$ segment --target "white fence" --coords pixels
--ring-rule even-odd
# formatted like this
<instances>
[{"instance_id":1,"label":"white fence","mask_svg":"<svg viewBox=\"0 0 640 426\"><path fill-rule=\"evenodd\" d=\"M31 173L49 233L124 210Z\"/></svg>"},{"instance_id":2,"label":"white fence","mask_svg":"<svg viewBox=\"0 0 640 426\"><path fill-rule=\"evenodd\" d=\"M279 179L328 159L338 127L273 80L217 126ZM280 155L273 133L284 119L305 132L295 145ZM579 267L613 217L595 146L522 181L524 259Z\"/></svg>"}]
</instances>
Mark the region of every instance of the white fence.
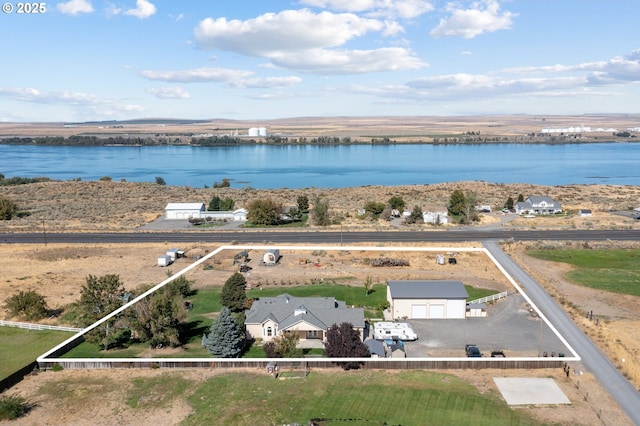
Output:
<instances>
[{"instance_id":1,"label":"white fence","mask_svg":"<svg viewBox=\"0 0 640 426\"><path fill-rule=\"evenodd\" d=\"M0 320L0 326L4 326L13 327L32 330L52 330L73 332L77 333L83 330L82 328L78 328L59 326L47 325L41 324L27 323L8 321Z\"/></svg>"},{"instance_id":2,"label":"white fence","mask_svg":"<svg viewBox=\"0 0 640 426\"><path fill-rule=\"evenodd\" d=\"M508 291L504 291L504 292L499 293L488 296L478 299L472 301L468 301L467 304L485 303L488 302L500 299L508 296Z\"/></svg>"}]
</instances>

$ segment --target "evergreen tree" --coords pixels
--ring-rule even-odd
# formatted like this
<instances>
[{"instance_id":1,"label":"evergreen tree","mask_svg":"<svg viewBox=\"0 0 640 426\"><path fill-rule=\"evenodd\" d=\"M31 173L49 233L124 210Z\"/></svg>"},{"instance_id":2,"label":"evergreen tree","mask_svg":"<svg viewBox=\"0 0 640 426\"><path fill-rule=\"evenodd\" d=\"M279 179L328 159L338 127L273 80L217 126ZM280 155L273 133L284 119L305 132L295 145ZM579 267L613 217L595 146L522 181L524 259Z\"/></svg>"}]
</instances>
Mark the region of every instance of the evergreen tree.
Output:
<instances>
[{"instance_id":1,"label":"evergreen tree","mask_svg":"<svg viewBox=\"0 0 640 426\"><path fill-rule=\"evenodd\" d=\"M454 216L459 216L463 214L465 210L466 200L465 196L462 190L457 189L453 191L450 197L448 209L449 213Z\"/></svg>"},{"instance_id":2,"label":"evergreen tree","mask_svg":"<svg viewBox=\"0 0 640 426\"><path fill-rule=\"evenodd\" d=\"M223 307L218 317L214 319L210 329L210 334L203 334L202 344L213 357L222 358L231 358L238 357L241 353L242 341L238 326L234 320L231 312L227 307Z\"/></svg>"},{"instance_id":3,"label":"evergreen tree","mask_svg":"<svg viewBox=\"0 0 640 426\"><path fill-rule=\"evenodd\" d=\"M240 312L244 309L246 298L246 279L241 273L236 272L227 279L221 292L220 300L222 305L228 308L233 312Z\"/></svg>"},{"instance_id":4,"label":"evergreen tree","mask_svg":"<svg viewBox=\"0 0 640 426\"><path fill-rule=\"evenodd\" d=\"M512 197L508 197L508 198L505 204L505 208L509 209L510 210L514 208L514 201Z\"/></svg>"},{"instance_id":5,"label":"evergreen tree","mask_svg":"<svg viewBox=\"0 0 640 426\"><path fill-rule=\"evenodd\" d=\"M339 358L360 358L371 357L366 345L361 340L359 332L353 328L352 324L348 323L343 323L338 326L334 323L327 331L327 340L324 351L328 357ZM360 362L337 362L344 370L357 369L363 364Z\"/></svg>"}]
</instances>

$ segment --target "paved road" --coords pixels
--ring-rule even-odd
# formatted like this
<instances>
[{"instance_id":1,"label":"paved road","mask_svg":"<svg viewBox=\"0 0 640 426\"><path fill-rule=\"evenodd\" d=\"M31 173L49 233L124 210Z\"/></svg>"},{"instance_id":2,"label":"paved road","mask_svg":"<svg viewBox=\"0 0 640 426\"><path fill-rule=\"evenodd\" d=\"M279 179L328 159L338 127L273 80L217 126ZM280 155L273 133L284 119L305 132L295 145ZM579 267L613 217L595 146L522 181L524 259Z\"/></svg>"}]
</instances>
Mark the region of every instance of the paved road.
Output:
<instances>
[{"instance_id":1,"label":"paved road","mask_svg":"<svg viewBox=\"0 0 640 426\"><path fill-rule=\"evenodd\" d=\"M634 423L640 425L640 394L626 378L613 366L609 360L599 349L578 327L571 319L553 300L541 286L526 273L507 255L503 252L495 242L485 242L484 245L511 275L518 282L522 285L526 293L542 312L565 338L582 359L583 368L592 373L601 384L613 397L627 413Z\"/></svg>"},{"instance_id":2,"label":"paved road","mask_svg":"<svg viewBox=\"0 0 640 426\"><path fill-rule=\"evenodd\" d=\"M607 240L640 240L640 230L531 230L519 231L497 230L466 230L424 231L343 232L335 231L258 231L254 230L221 232L216 230L196 232L134 232L110 233L0 233L0 243L28 244L59 243L129 243L170 242L174 243L197 242L226 243L234 241L238 243L285 243L332 244L368 242L456 242L510 239L519 240L575 240L584 241Z\"/></svg>"}]
</instances>

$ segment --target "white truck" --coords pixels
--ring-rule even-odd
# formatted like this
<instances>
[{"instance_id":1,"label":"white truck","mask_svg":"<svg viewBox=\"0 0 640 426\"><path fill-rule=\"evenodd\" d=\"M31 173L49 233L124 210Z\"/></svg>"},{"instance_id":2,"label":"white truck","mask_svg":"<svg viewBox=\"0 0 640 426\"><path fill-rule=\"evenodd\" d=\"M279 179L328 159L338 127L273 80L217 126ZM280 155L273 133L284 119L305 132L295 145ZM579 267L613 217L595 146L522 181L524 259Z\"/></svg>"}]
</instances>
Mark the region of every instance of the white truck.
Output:
<instances>
[{"instance_id":1,"label":"white truck","mask_svg":"<svg viewBox=\"0 0 640 426\"><path fill-rule=\"evenodd\" d=\"M378 340L386 340L390 339L393 340L410 341L417 340L418 336L414 331L411 324L402 322L387 322L384 321L380 322L374 323L374 338Z\"/></svg>"}]
</instances>

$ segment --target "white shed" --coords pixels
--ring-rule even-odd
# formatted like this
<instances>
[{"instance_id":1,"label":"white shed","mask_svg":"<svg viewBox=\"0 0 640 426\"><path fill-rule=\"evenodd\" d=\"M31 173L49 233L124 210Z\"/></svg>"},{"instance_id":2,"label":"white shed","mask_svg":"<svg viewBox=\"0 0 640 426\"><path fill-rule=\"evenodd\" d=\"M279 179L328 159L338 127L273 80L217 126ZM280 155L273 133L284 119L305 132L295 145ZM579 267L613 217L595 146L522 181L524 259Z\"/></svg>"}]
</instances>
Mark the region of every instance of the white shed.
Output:
<instances>
[{"instance_id":1,"label":"white shed","mask_svg":"<svg viewBox=\"0 0 640 426\"><path fill-rule=\"evenodd\" d=\"M200 217L205 210L205 203L168 203L165 209L165 215L166 219L187 219L191 218Z\"/></svg>"},{"instance_id":2,"label":"white shed","mask_svg":"<svg viewBox=\"0 0 640 426\"><path fill-rule=\"evenodd\" d=\"M158 266L165 267L171 265L173 262L170 255L163 255L159 257L158 256L157 264Z\"/></svg>"},{"instance_id":3,"label":"white shed","mask_svg":"<svg viewBox=\"0 0 640 426\"><path fill-rule=\"evenodd\" d=\"M395 281L388 280L387 285L387 297L393 319L466 319L466 301L468 294L462 282L450 280L417 280Z\"/></svg>"},{"instance_id":4,"label":"white shed","mask_svg":"<svg viewBox=\"0 0 640 426\"><path fill-rule=\"evenodd\" d=\"M268 265L276 265L279 260L281 256L278 249L270 249L264 254L263 258L263 262Z\"/></svg>"}]
</instances>

